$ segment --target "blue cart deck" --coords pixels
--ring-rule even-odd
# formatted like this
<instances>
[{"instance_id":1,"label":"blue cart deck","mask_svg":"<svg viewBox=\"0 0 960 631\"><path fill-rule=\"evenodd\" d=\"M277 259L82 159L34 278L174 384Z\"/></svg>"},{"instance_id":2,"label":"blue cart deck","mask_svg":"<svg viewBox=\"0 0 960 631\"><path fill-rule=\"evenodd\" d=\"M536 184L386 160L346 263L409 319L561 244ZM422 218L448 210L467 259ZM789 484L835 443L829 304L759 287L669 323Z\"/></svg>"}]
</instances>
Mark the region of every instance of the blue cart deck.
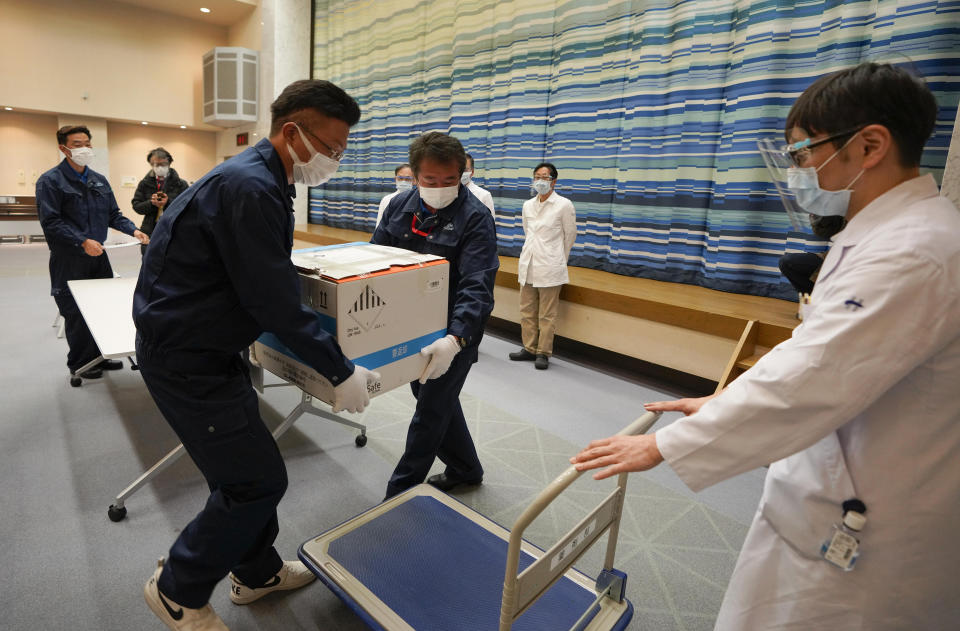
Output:
<instances>
[{"instance_id":1,"label":"blue cart deck","mask_svg":"<svg viewBox=\"0 0 960 631\"><path fill-rule=\"evenodd\" d=\"M489 630L498 628L508 544L508 531L449 497L423 484L398 503L381 505L302 545L300 558L373 628L449 631ZM512 628L518 631L542 631L548 629L569 629L597 598L591 579L571 568L516 620ZM633 615L629 600L618 603L606 599L602 617L616 623L595 628L623 629ZM520 558L521 571L532 563L539 551L528 544Z\"/></svg>"}]
</instances>

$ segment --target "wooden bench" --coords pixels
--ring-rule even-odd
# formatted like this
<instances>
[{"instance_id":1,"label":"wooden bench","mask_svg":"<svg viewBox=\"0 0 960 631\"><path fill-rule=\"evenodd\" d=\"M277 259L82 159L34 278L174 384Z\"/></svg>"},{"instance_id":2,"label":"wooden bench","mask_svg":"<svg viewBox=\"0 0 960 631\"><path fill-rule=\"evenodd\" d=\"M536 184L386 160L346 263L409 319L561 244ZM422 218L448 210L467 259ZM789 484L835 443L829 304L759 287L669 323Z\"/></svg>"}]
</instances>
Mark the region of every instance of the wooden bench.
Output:
<instances>
[{"instance_id":1,"label":"wooden bench","mask_svg":"<svg viewBox=\"0 0 960 631\"><path fill-rule=\"evenodd\" d=\"M586 344L717 382L719 389L751 366L772 347L789 337L796 324L796 304L783 300L728 293L685 284L654 281L572 266L569 270L570 283L564 286L561 295L558 335ZM494 317L519 324L518 258L500 256L501 266L496 279ZM370 233L310 224L297 226L295 237L297 247L370 240Z\"/></svg>"}]
</instances>

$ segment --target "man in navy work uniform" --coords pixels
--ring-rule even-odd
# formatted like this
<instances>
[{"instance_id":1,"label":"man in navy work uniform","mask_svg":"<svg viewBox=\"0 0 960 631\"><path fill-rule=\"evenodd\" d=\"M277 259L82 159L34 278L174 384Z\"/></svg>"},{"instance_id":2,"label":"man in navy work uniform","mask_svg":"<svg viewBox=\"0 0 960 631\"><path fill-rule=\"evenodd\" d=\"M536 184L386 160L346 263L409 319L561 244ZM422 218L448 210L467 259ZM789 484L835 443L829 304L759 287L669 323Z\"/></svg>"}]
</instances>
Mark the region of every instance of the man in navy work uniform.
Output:
<instances>
[{"instance_id":1,"label":"man in navy work uniform","mask_svg":"<svg viewBox=\"0 0 960 631\"><path fill-rule=\"evenodd\" d=\"M88 168L94 156L89 128L82 126L64 126L57 131L58 148L66 156L58 166L42 174L36 184L36 198L39 217L50 252L51 291L65 324L65 335L69 347L67 365L71 373L98 357L100 352L67 285L70 280L113 278L113 271L103 246L109 227L134 236L145 245L150 238L121 213L106 177ZM121 361L106 360L79 375L85 378L100 378L103 369L114 370L122 368Z\"/></svg>"},{"instance_id":2,"label":"man in navy work uniform","mask_svg":"<svg viewBox=\"0 0 960 631\"><path fill-rule=\"evenodd\" d=\"M450 262L447 335L420 351L430 359L422 377L410 385L418 403L408 431L405 450L388 483L386 497L391 497L423 481L437 456L446 464L446 470L426 481L446 492L461 484L480 484L483 472L459 402L459 395L471 366L476 362L484 327L494 305L494 282L499 263L494 221L490 212L460 181L466 162L466 155L460 142L451 136L437 132L428 132L411 143L408 156L418 188L399 194L392 199L372 238L371 242L442 256Z\"/></svg>"},{"instance_id":3,"label":"man in navy work uniform","mask_svg":"<svg viewBox=\"0 0 960 631\"><path fill-rule=\"evenodd\" d=\"M230 572L232 602L245 605L272 591L300 588L315 578L301 562L284 562L272 545L278 533L277 506L287 487L286 469L276 443L259 415L257 397L240 353L265 331L272 332L334 385L334 410L362 411L369 401L367 385L380 376L350 362L310 309L302 306L298 275L290 260L294 225L292 202L295 182L317 186L335 174L347 142L350 127L360 119L359 105L341 89L327 81L303 80L289 85L272 105L271 136L213 169L173 202L155 228L151 247L146 251L134 301L138 361L144 379L155 402L206 479L211 492L204 508L184 529L143 590L150 608L170 629L227 629L208 602L215 585Z\"/></svg>"}]
</instances>

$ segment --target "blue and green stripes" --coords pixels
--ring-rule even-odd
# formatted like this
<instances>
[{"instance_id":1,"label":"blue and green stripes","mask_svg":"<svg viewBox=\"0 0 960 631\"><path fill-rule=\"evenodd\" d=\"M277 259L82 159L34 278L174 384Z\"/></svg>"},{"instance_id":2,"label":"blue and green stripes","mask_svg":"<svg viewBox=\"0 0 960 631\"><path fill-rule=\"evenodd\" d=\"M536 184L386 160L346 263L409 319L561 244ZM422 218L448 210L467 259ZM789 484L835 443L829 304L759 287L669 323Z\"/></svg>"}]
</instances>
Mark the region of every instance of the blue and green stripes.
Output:
<instances>
[{"instance_id":1,"label":"blue and green stripes","mask_svg":"<svg viewBox=\"0 0 960 631\"><path fill-rule=\"evenodd\" d=\"M789 297L793 292L779 274L776 261L784 251L823 248L811 235L792 231L754 147L758 136L780 136L790 104L817 76L867 60L904 63L926 77L941 106L937 127L923 158L922 168L941 177L960 93L960 1L820 0L742 2L720 1L484 0L316 1L313 75L339 83L359 101L364 117L352 131L348 153L334 182L310 191L310 221L346 228L372 230L379 199L392 189L393 167L406 160L408 142L425 131L438 130L455 134L476 159L477 181L494 195L501 253L517 256L523 240L519 210L528 196L532 166L546 158L561 171L557 189L576 203L579 235L571 263L622 274L695 284L733 292Z\"/></svg>"}]
</instances>

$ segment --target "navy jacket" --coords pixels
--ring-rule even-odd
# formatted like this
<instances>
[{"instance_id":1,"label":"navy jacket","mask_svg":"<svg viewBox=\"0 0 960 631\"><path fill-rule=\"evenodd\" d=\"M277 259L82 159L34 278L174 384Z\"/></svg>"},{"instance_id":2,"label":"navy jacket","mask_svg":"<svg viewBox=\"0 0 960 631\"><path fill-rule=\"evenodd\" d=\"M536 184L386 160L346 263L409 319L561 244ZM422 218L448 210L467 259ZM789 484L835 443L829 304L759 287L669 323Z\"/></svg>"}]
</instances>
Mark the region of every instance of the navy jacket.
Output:
<instances>
[{"instance_id":1,"label":"navy jacket","mask_svg":"<svg viewBox=\"0 0 960 631\"><path fill-rule=\"evenodd\" d=\"M372 243L402 248L420 253L428 253L442 256L450 262L450 280L448 302L448 333L464 338L467 342L466 350L475 358L485 325L494 305L494 284L499 264L495 226L491 213L466 187L461 185L457 199L449 206L438 211L438 223L426 237L417 234L411 229L415 212L422 209L419 188L398 194L389 203L371 239Z\"/></svg>"},{"instance_id":2,"label":"navy jacket","mask_svg":"<svg viewBox=\"0 0 960 631\"><path fill-rule=\"evenodd\" d=\"M122 215L110 186L105 177L89 168L85 168L86 182L73 169L65 158L59 165L42 174L36 184L36 197L39 219L50 251L73 253L82 252L81 245L87 238L92 239L102 244L106 239L109 227L130 235L136 230L135 224Z\"/></svg>"},{"instance_id":3,"label":"navy jacket","mask_svg":"<svg viewBox=\"0 0 960 631\"><path fill-rule=\"evenodd\" d=\"M294 221L292 204L295 188L289 183L279 156L266 138L240 154L219 165L179 196L161 216L146 250L134 297L133 314L139 336L157 355L210 354L214 356L236 353L246 348L265 331L272 332L303 361L338 385L355 370L333 337L323 330L315 311L301 304L300 279L291 261Z\"/></svg>"}]
</instances>

